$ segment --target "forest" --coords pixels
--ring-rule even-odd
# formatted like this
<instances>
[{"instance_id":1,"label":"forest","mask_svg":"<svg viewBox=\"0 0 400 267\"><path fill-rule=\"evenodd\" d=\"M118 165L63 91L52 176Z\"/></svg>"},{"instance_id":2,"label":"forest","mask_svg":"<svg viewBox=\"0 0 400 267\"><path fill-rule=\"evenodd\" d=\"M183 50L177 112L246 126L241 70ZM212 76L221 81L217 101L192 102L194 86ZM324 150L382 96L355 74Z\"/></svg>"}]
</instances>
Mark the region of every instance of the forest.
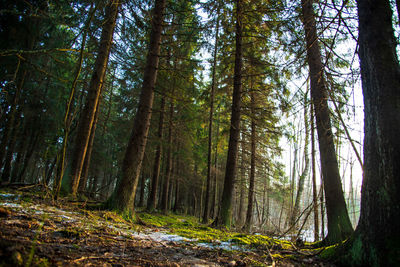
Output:
<instances>
[{"instance_id":1,"label":"forest","mask_svg":"<svg viewBox=\"0 0 400 267\"><path fill-rule=\"evenodd\" d=\"M398 137L400 126L400 1L388 0L134 0L130 1L116 0L0 0L0 266L350 266L397 266L400 262L400 141Z\"/></svg>"}]
</instances>

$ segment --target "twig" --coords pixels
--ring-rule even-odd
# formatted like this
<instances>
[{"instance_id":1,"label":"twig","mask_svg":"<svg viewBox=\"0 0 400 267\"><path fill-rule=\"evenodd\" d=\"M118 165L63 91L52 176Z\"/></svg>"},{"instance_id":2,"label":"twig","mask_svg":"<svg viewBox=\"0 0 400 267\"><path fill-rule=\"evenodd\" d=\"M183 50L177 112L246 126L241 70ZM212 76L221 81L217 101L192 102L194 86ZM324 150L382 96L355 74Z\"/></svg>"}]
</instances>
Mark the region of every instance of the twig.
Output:
<instances>
[{"instance_id":1,"label":"twig","mask_svg":"<svg viewBox=\"0 0 400 267\"><path fill-rule=\"evenodd\" d=\"M266 251L267 249L268 254L272 261L272 266L275 266L276 264L274 259L267 245L266 247Z\"/></svg>"}]
</instances>

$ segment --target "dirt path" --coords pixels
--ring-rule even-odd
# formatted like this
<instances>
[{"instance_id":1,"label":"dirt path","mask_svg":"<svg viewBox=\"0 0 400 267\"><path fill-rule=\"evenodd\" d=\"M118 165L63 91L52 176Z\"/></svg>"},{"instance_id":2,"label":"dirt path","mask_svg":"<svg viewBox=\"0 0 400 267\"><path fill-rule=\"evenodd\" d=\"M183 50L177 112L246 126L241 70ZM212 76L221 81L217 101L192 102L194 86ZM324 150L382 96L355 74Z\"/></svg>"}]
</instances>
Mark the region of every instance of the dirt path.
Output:
<instances>
[{"instance_id":1,"label":"dirt path","mask_svg":"<svg viewBox=\"0 0 400 267\"><path fill-rule=\"evenodd\" d=\"M164 229L146 227L130 224L121 220L110 212L98 211L87 211L75 205L53 205L48 201L30 197L28 202L23 196L14 194L0 194L0 265L11 266L171 266L272 266L333 266L316 260L315 257L300 257L289 259L273 259L264 251L230 251L225 249L209 248L205 246L178 236L168 235Z\"/></svg>"}]
</instances>

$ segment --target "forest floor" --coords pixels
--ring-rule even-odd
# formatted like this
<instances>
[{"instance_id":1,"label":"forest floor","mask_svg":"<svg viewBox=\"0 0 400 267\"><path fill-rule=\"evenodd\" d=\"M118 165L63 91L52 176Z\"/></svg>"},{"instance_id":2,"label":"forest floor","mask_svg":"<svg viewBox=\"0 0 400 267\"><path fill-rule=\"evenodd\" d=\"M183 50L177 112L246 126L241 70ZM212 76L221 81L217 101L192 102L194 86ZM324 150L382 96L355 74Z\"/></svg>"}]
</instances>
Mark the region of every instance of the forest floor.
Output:
<instances>
[{"instance_id":1,"label":"forest floor","mask_svg":"<svg viewBox=\"0 0 400 267\"><path fill-rule=\"evenodd\" d=\"M76 202L63 199L53 202L44 192L38 193L31 190L16 190L2 189L0 193L0 266L335 266L318 258L322 249L301 249L288 241L283 241L260 235L250 235L219 230L200 224L196 218L186 216L153 214L138 212L138 221L133 223L112 212L92 209L89 202Z\"/></svg>"}]
</instances>

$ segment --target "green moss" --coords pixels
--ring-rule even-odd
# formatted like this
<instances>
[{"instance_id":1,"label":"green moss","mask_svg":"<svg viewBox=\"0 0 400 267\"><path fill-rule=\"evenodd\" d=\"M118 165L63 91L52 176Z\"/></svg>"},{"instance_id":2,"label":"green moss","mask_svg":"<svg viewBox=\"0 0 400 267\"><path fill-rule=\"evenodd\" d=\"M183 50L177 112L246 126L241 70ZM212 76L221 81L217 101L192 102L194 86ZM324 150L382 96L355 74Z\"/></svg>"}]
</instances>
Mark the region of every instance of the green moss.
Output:
<instances>
[{"instance_id":1,"label":"green moss","mask_svg":"<svg viewBox=\"0 0 400 267\"><path fill-rule=\"evenodd\" d=\"M349 254L353 262L362 262L362 241L360 236L356 236L352 243L352 245L350 249Z\"/></svg>"},{"instance_id":2,"label":"green moss","mask_svg":"<svg viewBox=\"0 0 400 267\"><path fill-rule=\"evenodd\" d=\"M322 257L320 258L327 259L331 259L335 256L337 247L339 246L337 245L332 245L334 246L330 246L323 248L323 249L320 255Z\"/></svg>"},{"instance_id":3,"label":"green moss","mask_svg":"<svg viewBox=\"0 0 400 267\"><path fill-rule=\"evenodd\" d=\"M241 233L231 232L224 229L218 229L209 227L206 225L199 223L197 218L188 216L181 216L172 214L166 215L142 212L137 214L137 215L141 222L145 225L165 228L169 232L200 243L230 242L236 245L251 248L255 248L276 247L284 249L292 249L292 244L288 241L277 240L264 235L253 235Z\"/></svg>"}]
</instances>

